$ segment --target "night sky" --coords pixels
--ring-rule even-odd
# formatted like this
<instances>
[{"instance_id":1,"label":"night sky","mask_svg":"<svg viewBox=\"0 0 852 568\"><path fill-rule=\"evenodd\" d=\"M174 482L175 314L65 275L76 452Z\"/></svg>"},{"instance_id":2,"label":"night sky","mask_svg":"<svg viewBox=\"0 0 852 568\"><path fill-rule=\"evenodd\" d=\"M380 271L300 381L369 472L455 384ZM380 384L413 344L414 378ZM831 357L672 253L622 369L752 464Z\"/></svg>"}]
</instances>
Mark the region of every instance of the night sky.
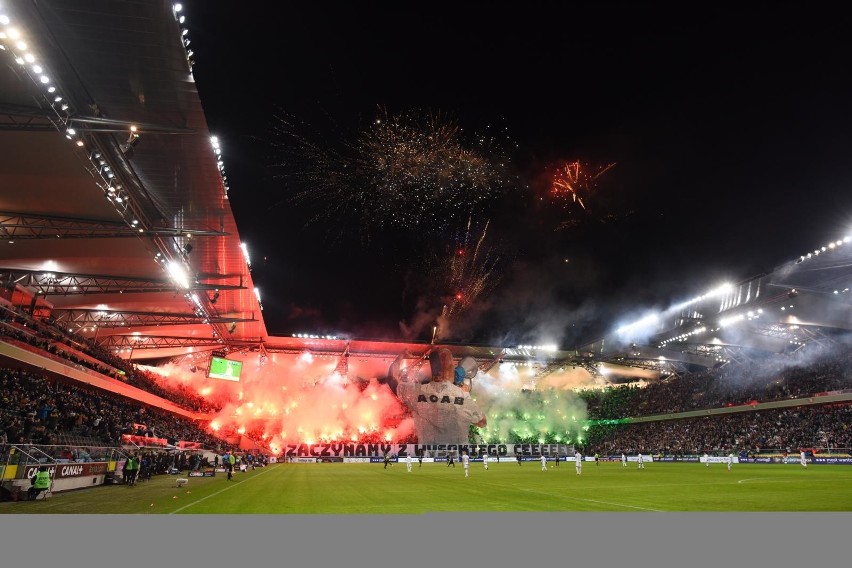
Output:
<instances>
[{"instance_id":1,"label":"night sky","mask_svg":"<svg viewBox=\"0 0 852 568\"><path fill-rule=\"evenodd\" d=\"M429 340L432 325L417 326L418 315L441 301L422 294L431 273L420 259L428 245L451 239L451 234L389 228L376 232L368 244L350 236L360 220L344 215L316 222L317 209L289 199L298 183L281 177L275 166L287 158L276 145L273 127L283 114L312 127L330 144L376 119L380 108L391 115L414 110L443 113L467 132L506 135L516 182L481 212L503 260L494 287L457 321L447 341L499 345L554 343L568 349L598 338L637 308L666 305L699 294L721 282L748 279L847 233L852 213L852 83L849 72L850 38L838 13L774 5L696 14L694 7L595 5L505 9L481 3L474 7L431 4L415 8L311 7L289 3L267 4L192 0L183 3L196 63L194 73L210 129L221 139L233 210L242 239L250 245L254 283L262 290L266 325L271 336L304 332L369 338ZM557 231L567 210L546 197L554 168L574 159L590 165L616 164L603 175L573 227Z\"/></svg>"}]
</instances>

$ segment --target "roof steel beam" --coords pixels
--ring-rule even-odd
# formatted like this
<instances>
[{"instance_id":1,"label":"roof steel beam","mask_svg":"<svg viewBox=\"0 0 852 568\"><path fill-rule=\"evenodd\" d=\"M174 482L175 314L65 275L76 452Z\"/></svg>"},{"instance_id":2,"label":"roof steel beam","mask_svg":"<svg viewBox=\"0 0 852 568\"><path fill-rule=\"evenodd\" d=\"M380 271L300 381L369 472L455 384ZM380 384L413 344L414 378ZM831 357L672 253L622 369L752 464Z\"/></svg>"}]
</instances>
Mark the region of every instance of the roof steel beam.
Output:
<instances>
[{"instance_id":1,"label":"roof steel beam","mask_svg":"<svg viewBox=\"0 0 852 568\"><path fill-rule=\"evenodd\" d=\"M144 229L118 222L82 219L35 214L8 212L0 212L0 238L11 240L29 240L67 238L119 238L153 236L184 236L189 237L224 236L228 234L221 231L159 227Z\"/></svg>"},{"instance_id":2,"label":"roof steel beam","mask_svg":"<svg viewBox=\"0 0 852 568\"><path fill-rule=\"evenodd\" d=\"M110 335L97 341L102 347L109 348L129 348L135 350L168 348L171 347L220 347L224 344L224 340L214 337L207 338L195 337L181 337L159 336L137 335Z\"/></svg>"},{"instance_id":3,"label":"roof steel beam","mask_svg":"<svg viewBox=\"0 0 852 568\"><path fill-rule=\"evenodd\" d=\"M174 313L86 309L53 309L52 314L58 322L68 325L75 324L86 326L93 325L102 328L112 328L175 325L186 325L211 323L205 317L190 313ZM238 323L256 321L252 318L232 317L217 317L213 323Z\"/></svg>"},{"instance_id":4,"label":"roof steel beam","mask_svg":"<svg viewBox=\"0 0 852 568\"><path fill-rule=\"evenodd\" d=\"M238 290L245 289L243 285L191 283L189 289L184 289L173 281L144 278L122 277L106 275L94 275L55 273L42 270L38 271L0 268L0 281L9 284L16 284L33 289L38 294L46 296L51 295L80 295L124 293L181 292L216 290Z\"/></svg>"}]
</instances>

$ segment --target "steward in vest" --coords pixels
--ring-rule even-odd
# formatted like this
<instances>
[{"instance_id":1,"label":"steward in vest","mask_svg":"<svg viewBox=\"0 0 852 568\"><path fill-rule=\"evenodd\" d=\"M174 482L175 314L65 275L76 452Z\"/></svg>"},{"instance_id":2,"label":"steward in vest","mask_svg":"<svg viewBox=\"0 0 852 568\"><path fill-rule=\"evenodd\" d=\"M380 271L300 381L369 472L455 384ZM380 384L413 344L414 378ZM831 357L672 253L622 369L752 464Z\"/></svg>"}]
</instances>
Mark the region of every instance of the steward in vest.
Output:
<instances>
[{"instance_id":1,"label":"steward in vest","mask_svg":"<svg viewBox=\"0 0 852 568\"><path fill-rule=\"evenodd\" d=\"M126 483L131 486L135 486L135 484L139 469L140 466L138 457L132 455L127 461L127 476Z\"/></svg>"},{"instance_id":2,"label":"steward in vest","mask_svg":"<svg viewBox=\"0 0 852 568\"><path fill-rule=\"evenodd\" d=\"M49 489L51 483L50 474L47 467L43 465L38 468L37 472L32 479L32 486L28 490L28 496L29 500L34 500L37 498L38 494Z\"/></svg>"}]
</instances>

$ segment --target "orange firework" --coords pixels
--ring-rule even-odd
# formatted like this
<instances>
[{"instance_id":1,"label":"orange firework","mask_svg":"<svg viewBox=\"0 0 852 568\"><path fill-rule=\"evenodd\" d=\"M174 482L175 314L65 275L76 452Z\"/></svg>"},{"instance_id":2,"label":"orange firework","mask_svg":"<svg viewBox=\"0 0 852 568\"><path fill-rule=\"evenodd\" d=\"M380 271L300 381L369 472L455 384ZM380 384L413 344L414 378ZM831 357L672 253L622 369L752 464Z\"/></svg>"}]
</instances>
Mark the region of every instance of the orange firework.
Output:
<instances>
[{"instance_id":1,"label":"orange firework","mask_svg":"<svg viewBox=\"0 0 852 568\"><path fill-rule=\"evenodd\" d=\"M584 201L588 199L594 191L597 185L597 179L614 166L615 162L601 167L591 173L587 165L583 165L580 161L569 162L558 168L553 178L550 192L553 197L567 202L570 197L571 203L578 203L585 211L586 205Z\"/></svg>"}]
</instances>

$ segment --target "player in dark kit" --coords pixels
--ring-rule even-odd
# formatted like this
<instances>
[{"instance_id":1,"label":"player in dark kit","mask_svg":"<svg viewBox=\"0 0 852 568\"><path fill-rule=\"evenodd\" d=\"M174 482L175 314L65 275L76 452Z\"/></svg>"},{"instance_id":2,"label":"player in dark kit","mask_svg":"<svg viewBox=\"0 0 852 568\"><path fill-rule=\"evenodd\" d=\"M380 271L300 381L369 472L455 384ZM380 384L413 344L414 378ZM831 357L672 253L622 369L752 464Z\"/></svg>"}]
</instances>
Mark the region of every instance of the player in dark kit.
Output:
<instances>
[{"instance_id":1,"label":"player in dark kit","mask_svg":"<svg viewBox=\"0 0 852 568\"><path fill-rule=\"evenodd\" d=\"M518 455L516 455L517 464L520 466L521 466L521 457L519 453Z\"/></svg>"},{"instance_id":2,"label":"player in dark kit","mask_svg":"<svg viewBox=\"0 0 852 568\"><path fill-rule=\"evenodd\" d=\"M447 467L451 466L451 464L454 469L455 465L454 456L452 453L449 453L448 456L448 460Z\"/></svg>"},{"instance_id":3,"label":"player in dark kit","mask_svg":"<svg viewBox=\"0 0 852 568\"><path fill-rule=\"evenodd\" d=\"M421 452L418 456L419 467L423 468L422 467L423 459L423 455Z\"/></svg>"},{"instance_id":4,"label":"player in dark kit","mask_svg":"<svg viewBox=\"0 0 852 568\"><path fill-rule=\"evenodd\" d=\"M383 456L384 468L386 470L390 462L390 457L388 452L385 452Z\"/></svg>"}]
</instances>

